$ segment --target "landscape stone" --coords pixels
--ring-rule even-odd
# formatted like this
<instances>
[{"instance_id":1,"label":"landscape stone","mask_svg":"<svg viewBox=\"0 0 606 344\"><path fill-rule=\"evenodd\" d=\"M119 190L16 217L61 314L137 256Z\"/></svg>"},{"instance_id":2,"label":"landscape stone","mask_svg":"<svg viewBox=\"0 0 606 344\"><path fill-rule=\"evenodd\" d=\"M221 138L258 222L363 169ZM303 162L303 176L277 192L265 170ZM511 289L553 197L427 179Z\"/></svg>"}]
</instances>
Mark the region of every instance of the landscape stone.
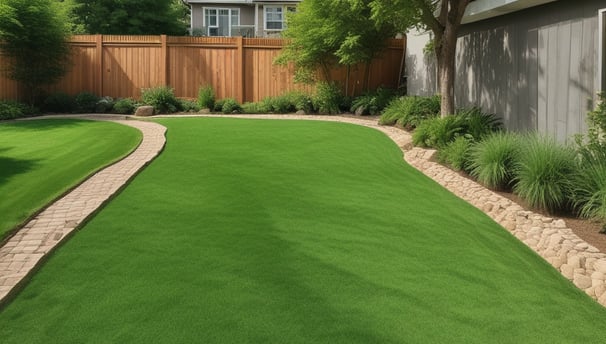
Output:
<instances>
[{"instance_id":1,"label":"landscape stone","mask_svg":"<svg viewBox=\"0 0 606 344\"><path fill-rule=\"evenodd\" d=\"M580 289L584 290L590 288L592 285L592 279L589 277L583 274L575 273L573 277L573 283Z\"/></svg>"},{"instance_id":2,"label":"landscape stone","mask_svg":"<svg viewBox=\"0 0 606 344\"><path fill-rule=\"evenodd\" d=\"M138 106L135 112L135 116L146 117L153 116L154 114L154 110L153 106Z\"/></svg>"}]
</instances>

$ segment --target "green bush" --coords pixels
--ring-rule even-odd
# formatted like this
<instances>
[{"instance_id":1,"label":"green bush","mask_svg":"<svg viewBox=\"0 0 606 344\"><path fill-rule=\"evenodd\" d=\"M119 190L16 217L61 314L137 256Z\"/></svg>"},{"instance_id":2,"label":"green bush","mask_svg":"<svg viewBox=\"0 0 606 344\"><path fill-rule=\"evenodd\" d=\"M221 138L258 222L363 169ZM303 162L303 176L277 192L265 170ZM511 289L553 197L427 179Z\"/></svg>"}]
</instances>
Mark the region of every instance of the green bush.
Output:
<instances>
[{"instance_id":1,"label":"green bush","mask_svg":"<svg viewBox=\"0 0 606 344\"><path fill-rule=\"evenodd\" d=\"M222 112L223 106L225 102L225 99L215 100L213 111L216 112Z\"/></svg>"},{"instance_id":2,"label":"green bush","mask_svg":"<svg viewBox=\"0 0 606 344\"><path fill-rule=\"evenodd\" d=\"M223 105L222 103L221 111L225 114L241 113L242 109L240 105L235 99L231 98L227 98L223 100Z\"/></svg>"},{"instance_id":3,"label":"green bush","mask_svg":"<svg viewBox=\"0 0 606 344\"><path fill-rule=\"evenodd\" d=\"M454 141L457 136L463 136L465 127L464 117L451 115L452 116L430 118L421 122L413 133L412 137L414 145L433 148L441 148Z\"/></svg>"},{"instance_id":4,"label":"green bush","mask_svg":"<svg viewBox=\"0 0 606 344\"><path fill-rule=\"evenodd\" d=\"M315 111L314 109L312 97L305 93L296 91L285 94L289 99L291 104L294 106L294 110L297 111L302 110L309 114Z\"/></svg>"},{"instance_id":5,"label":"green bush","mask_svg":"<svg viewBox=\"0 0 606 344\"><path fill-rule=\"evenodd\" d=\"M269 110L266 105L262 102L248 102L243 104L242 105L242 112L248 114L264 114L269 112Z\"/></svg>"},{"instance_id":6,"label":"green bush","mask_svg":"<svg viewBox=\"0 0 606 344\"><path fill-rule=\"evenodd\" d=\"M558 144L553 138L536 134L525 135L520 151L520 153L514 167L514 183L513 191L526 201L531 206L551 212L564 209L568 206L571 193L571 183L570 179L575 169L575 152L571 147Z\"/></svg>"},{"instance_id":7,"label":"green bush","mask_svg":"<svg viewBox=\"0 0 606 344\"><path fill-rule=\"evenodd\" d=\"M180 105L181 110L187 112L197 112L201 109L196 101L193 101L185 99L179 99Z\"/></svg>"},{"instance_id":8,"label":"green bush","mask_svg":"<svg viewBox=\"0 0 606 344\"><path fill-rule=\"evenodd\" d=\"M95 106L95 112L98 113L108 113L112 112L115 103L112 97L101 97L97 102Z\"/></svg>"},{"instance_id":9,"label":"green bush","mask_svg":"<svg viewBox=\"0 0 606 344\"><path fill-rule=\"evenodd\" d=\"M62 113L73 113L76 109L76 104L75 99L71 96L60 92L49 95L44 101L43 104L43 109L45 112Z\"/></svg>"},{"instance_id":10,"label":"green bush","mask_svg":"<svg viewBox=\"0 0 606 344\"><path fill-rule=\"evenodd\" d=\"M30 106L24 104L17 101L9 100L0 100L0 120L14 119L18 118L27 117L33 115L36 111L36 109Z\"/></svg>"},{"instance_id":11,"label":"green bush","mask_svg":"<svg viewBox=\"0 0 606 344\"><path fill-rule=\"evenodd\" d=\"M578 167L572 178L572 203L574 208L578 213L580 217L598 220L603 222L606 221L606 149L599 151L585 151L581 153L581 158L579 161Z\"/></svg>"},{"instance_id":12,"label":"green bush","mask_svg":"<svg viewBox=\"0 0 606 344\"><path fill-rule=\"evenodd\" d=\"M314 110L321 114L336 114L340 113L340 108L343 103L343 96L339 87L335 83L319 82L317 85L316 92L312 99L314 106Z\"/></svg>"},{"instance_id":13,"label":"green bush","mask_svg":"<svg viewBox=\"0 0 606 344\"><path fill-rule=\"evenodd\" d=\"M74 110L78 113L94 113L96 108L97 102L101 99L94 94L87 92L82 92L78 94L74 98L76 105L76 109Z\"/></svg>"},{"instance_id":14,"label":"green bush","mask_svg":"<svg viewBox=\"0 0 606 344\"><path fill-rule=\"evenodd\" d=\"M476 107L466 109L462 109L458 110L456 116L463 117L464 133L476 141L480 140L485 136L500 130L502 129L502 123L498 117L493 114L483 113L480 108Z\"/></svg>"},{"instance_id":15,"label":"green bush","mask_svg":"<svg viewBox=\"0 0 606 344\"><path fill-rule=\"evenodd\" d=\"M206 109L214 110L215 106L215 92L212 86L210 85L205 85L207 86L200 87L198 93L198 97L197 101L199 108L204 109L208 108Z\"/></svg>"},{"instance_id":16,"label":"green bush","mask_svg":"<svg viewBox=\"0 0 606 344\"><path fill-rule=\"evenodd\" d=\"M455 140L449 143L444 147L438 151L438 160L443 163L447 164L453 169L457 171L467 170L467 166L469 158L469 152L472 145L472 141L467 138L463 136L455 137Z\"/></svg>"},{"instance_id":17,"label":"green bush","mask_svg":"<svg viewBox=\"0 0 606 344\"><path fill-rule=\"evenodd\" d=\"M469 156L469 169L470 175L476 178L479 182L488 187L494 189L501 190L509 188L514 177L514 172L515 162L520 153L521 145L521 137L517 134L506 132L498 132L485 137L482 141L478 142L470 149Z\"/></svg>"},{"instance_id":18,"label":"green bush","mask_svg":"<svg viewBox=\"0 0 606 344\"><path fill-rule=\"evenodd\" d=\"M135 100L131 98L123 98L116 101L113 107L113 111L116 113L123 114L131 114L135 111L137 104Z\"/></svg>"},{"instance_id":19,"label":"green bush","mask_svg":"<svg viewBox=\"0 0 606 344\"><path fill-rule=\"evenodd\" d=\"M181 104L179 100L175 97L173 89L169 87L163 86L152 88L142 90L142 99L144 104L149 105L154 107L156 113L173 113L181 110Z\"/></svg>"},{"instance_id":20,"label":"green bush","mask_svg":"<svg viewBox=\"0 0 606 344\"><path fill-rule=\"evenodd\" d=\"M438 96L425 97L415 96L407 96L392 100L385 109L379 121L379 124L384 125L392 125L396 123L403 126L406 130L411 130L418 126L423 120L430 118L437 117L440 112L440 97Z\"/></svg>"},{"instance_id":21,"label":"green bush","mask_svg":"<svg viewBox=\"0 0 606 344\"><path fill-rule=\"evenodd\" d=\"M353 100L350 109L351 112L362 115L380 115L383 111L390 103L396 95L396 91L391 89L379 87L373 92L368 92L358 97Z\"/></svg>"}]
</instances>

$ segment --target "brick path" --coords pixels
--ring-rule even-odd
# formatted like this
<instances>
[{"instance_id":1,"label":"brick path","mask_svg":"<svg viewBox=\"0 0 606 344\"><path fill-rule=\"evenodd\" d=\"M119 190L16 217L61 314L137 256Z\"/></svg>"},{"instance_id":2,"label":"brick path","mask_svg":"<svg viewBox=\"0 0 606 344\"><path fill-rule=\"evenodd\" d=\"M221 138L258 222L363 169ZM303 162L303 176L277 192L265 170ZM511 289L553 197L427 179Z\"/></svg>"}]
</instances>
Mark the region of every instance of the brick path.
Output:
<instances>
[{"instance_id":1,"label":"brick path","mask_svg":"<svg viewBox=\"0 0 606 344\"><path fill-rule=\"evenodd\" d=\"M156 123L122 119L104 116L79 116L75 118L84 118L98 120L107 120L130 126L139 129L143 134L143 140L136 150L124 159L98 172L66 195L52 204L29 222L21 229L0 248L0 303L6 298L11 291L31 272L38 262L54 248L97 209L101 206L144 166L157 156L164 146L166 128Z\"/></svg>"}]
</instances>

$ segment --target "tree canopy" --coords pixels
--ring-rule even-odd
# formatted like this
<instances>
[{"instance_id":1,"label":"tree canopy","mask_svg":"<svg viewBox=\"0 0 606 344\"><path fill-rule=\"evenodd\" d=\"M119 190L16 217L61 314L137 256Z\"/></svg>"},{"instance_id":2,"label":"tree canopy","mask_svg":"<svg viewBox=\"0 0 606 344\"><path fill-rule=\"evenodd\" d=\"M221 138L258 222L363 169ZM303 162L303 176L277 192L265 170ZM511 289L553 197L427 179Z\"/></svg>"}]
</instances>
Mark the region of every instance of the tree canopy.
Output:
<instances>
[{"instance_id":1,"label":"tree canopy","mask_svg":"<svg viewBox=\"0 0 606 344\"><path fill-rule=\"evenodd\" d=\"M81 24L86 32L92 34L110 34L151 35L163 34L172 35L186 35L188 25L187 18L188 8L179 0L72 0L75 4L72 11L76 17L76 21Z\"/></svg>"},{"instance_id":2,"label":"tree canopy","mask_svg":"<svg viewBox=\"0 0 606 344\"><path fill-rule=\"evenodd\" d=\"M4 0L0 7L0 51L9 58L8 67L1 71L10 78L20 82L28 94L29 101L33 102L44 85L52 84L65 74L69 65L70 50L67 41L70 33L66 23L67 21L56 6L56 2L51 2L47 0Z\"/></svg>"},{"instance_id":3,"label":"tree canopy","mask_svg":"<svg viewBox=\"0 0 606 344\"><path fill-rule=\"evenodd\" d=\"M396 31L394 26L390 21L377 24L371 19L371 0L305 0L299 6L296 12L288 15L288 26L282 35L290 40L277 62L294 62L298 80L310 81L319 67L322 71L326 80L330 80L330 68L336 65L353 65L359 63L370 63L385 47L386 39L395 35Z\"/></svg>"}]
</instances>

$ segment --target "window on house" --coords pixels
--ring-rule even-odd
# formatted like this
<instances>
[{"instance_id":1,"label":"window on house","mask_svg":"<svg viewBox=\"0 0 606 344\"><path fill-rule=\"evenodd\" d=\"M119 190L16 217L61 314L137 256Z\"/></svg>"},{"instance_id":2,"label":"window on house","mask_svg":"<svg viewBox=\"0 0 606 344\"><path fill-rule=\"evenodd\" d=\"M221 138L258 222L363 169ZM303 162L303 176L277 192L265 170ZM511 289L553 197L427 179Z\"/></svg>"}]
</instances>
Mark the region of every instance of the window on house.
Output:
<instances>
[{"instance_id":1,"label":"window on house","mask_svg":"<svg viewBox=\"0 0 606 344\"><path fill-rule=\"evenodd\" d=\"M240 9L211 8L204 8L204 26L206 29L206 34L209 36L232 36L232 27L240 25Z\"/></svg>"},{"instance_id":2,"label":"window on house","mask_svg":"<svg viewBox=\"0 0 606 344\"><path fill-rule=\"evenodd\" d=\"M286 29L286 12L294 12L297 8L293 6L264 6L265 16L265 30L273 30L278 31Z\"/></svg>"}]
</instances>

